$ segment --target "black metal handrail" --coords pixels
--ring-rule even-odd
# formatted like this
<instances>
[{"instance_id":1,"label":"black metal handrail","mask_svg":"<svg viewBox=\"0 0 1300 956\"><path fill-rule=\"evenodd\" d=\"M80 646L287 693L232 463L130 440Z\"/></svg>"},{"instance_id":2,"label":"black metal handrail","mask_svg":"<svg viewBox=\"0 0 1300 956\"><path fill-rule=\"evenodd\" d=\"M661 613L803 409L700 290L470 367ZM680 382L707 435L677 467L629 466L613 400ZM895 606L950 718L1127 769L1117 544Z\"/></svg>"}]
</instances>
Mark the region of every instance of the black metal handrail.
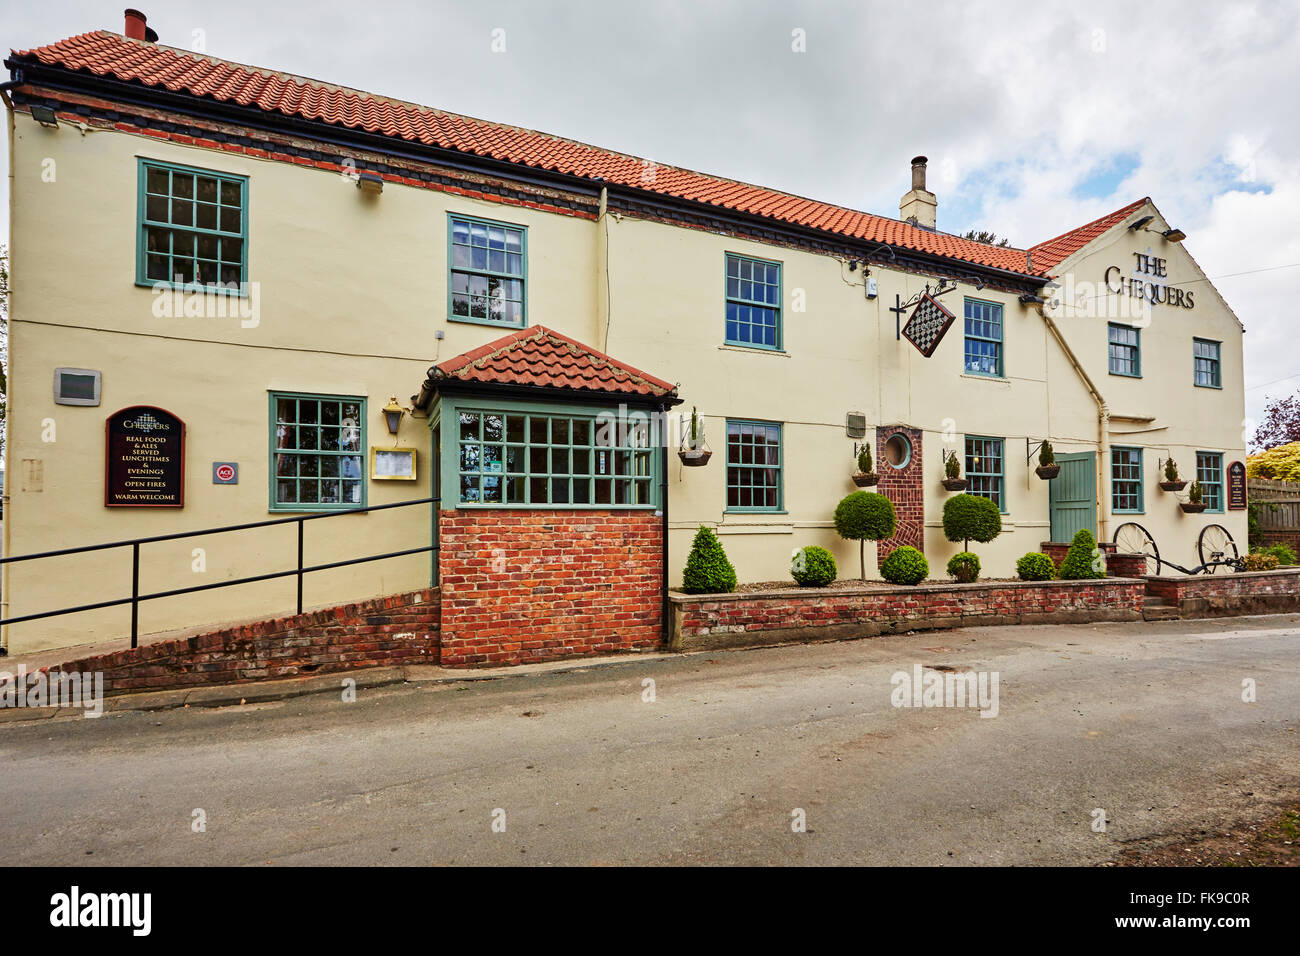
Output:
<instances>
[{"instance_id":1,"label":"black metal handrail","mask_svg":"<svg viewBox=\"0 0 1300 956\"><path fill-rule=\"evenodd\" d=\"M297 575L297 614L303 614L303 579L305 574L374 561L437 551L436 534L429 546L419 547L314 565L304 565L304 526L307 521L427 504L436 505L438 496L407 501L208 528L0 558L0 565L127 547L132 548L132 592L130 597L104 601L0 619L0 626L117 606L131 604L131 647L137 647L139 603L145 601L281 578ZM145 544L247 530L297 523L297 563L295 568L218 582L144 594L140 594L140 545Z\"/></svg>"}]
</instances>

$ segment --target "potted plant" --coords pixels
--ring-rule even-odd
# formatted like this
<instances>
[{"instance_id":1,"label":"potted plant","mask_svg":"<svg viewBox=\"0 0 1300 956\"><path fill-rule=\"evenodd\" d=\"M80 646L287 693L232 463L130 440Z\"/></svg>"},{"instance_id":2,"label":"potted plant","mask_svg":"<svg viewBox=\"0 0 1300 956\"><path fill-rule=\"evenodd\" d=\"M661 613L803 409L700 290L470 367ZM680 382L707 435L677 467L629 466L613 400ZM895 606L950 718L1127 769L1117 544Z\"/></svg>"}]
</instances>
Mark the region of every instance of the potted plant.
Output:
<instances>
[{"instance_id":1,"label":"potted plant","mask_svg":"<svg viewBox=\"0 0 1300 956\"><path fill-rule=\"evenodd\" d=\"M874 486L878 483L879 477L874 471L873 460L869 449L865 443L857 455L857 465L858 469L851 478L858 487L867 487Z\"/></svg>"},{"instance_id":2,"label":"potted plant","mask_svg":"<svg viewBox=\"0 0 1300 956\"><path fill-rule=\"evenodd\" d=\"M1060 465L1055 462L1054 452L1049 441L1044 440L1041 447L1039 457L1039 464L1035 470L1040 479L1051 480L1058 476L1060 471Z\"/></svg>"},{"instance_id":3,"label":"potted plant","mask_svg":"<svg viewBox=\"0 0 1300 956\"><path fill-rule=\"evenodd\" d=\"M1188 501L1179 503L1181 508L1185 513L1199 513L1204 511L1207 506L1202 500L1203 494L1199 481L1193 481L1188 491L1189 497Z\"/></svg>"},{"instance_id":4,"label":"potted plant","mask_svg":"<svg viewBox=\"0 0 1300 956\"><path fill-rule=\"evenodd\" d=\"M968 481L960 476L960 464L955 450L950 450L945 457L945 476L941 483L947 491L964 491L968 485Z\"/></svg>"},{"instance_id":5,"label":"potted plant","mask_svg":"<svg viewBox=\"0 0 1300 956\"><path fill-rule=\"evenodd\" d=\"M697 410L693 406L692 411L688 436L685 438L679 451L679 457L684 465L694 467L706 465L711 457L711 453L704 439L703 423L698 420Z\"/></svg>"},{"instance_id":6,"label":"potted plant","mask_svg":"<svg viewBox=\"0 0 1300 956\"><path fill-rule=\"evenodd\" d=\"M1162 490L1171 492L1180 491L1187 485L1186 480L1180 479L1176 463L1172 457L1164 462L1164 468L1165 480L1159 482L1159 486Z\"/></svg>"}]
</instances>

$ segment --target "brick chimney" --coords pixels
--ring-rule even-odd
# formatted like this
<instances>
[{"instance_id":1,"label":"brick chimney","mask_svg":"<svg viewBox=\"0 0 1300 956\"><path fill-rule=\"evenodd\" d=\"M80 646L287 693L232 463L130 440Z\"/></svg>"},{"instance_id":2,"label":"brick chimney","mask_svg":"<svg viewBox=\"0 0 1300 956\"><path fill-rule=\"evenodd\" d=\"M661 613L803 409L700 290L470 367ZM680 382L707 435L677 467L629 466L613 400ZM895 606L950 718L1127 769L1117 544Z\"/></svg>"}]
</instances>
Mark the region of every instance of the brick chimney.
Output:
<instances>
[{"instance_id":1,"label":"brick chimney","mask_svg":"<svg viewBox=\"0 0 1300 956\"><path fill-rule=\"evenodd\" d=\"M125 20L124 35L128 38L149 42L157 42L158 34L147 26L147 19L145 14L134 9L127 8L124 12Z\"/></svg>"},{"instance_id":2,"label":"brick chimney","mask_svg":"<svg viewBox=\"0 0 1300 956\"><path fill-rule=\"evenodd\" d=\"M926 180L927 156L915 156L911 162L912 189L900 199L900 218L924 228L936 229L937 196L926 189Z\"/></svg>"}]
</instances>

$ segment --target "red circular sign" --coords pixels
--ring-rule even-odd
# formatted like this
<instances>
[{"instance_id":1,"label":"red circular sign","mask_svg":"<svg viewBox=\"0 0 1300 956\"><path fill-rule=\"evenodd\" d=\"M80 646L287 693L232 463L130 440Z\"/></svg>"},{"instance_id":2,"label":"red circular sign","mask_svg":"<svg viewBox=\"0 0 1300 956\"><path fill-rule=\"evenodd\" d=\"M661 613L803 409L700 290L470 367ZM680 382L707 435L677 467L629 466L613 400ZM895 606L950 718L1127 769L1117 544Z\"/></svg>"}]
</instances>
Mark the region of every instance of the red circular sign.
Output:
<instances>
[{"instance_id":1,"label":"red circular sign","mask_svg":"<svg viewBox=\"0 0 1300 956\"><path fill-rule=\"evenodd\" d=\"M222 464L217 467L216 472L217 478L222 481L229 481L234 478L235 472L233 466L226 464Z\"/></svg>"}]
</instances>

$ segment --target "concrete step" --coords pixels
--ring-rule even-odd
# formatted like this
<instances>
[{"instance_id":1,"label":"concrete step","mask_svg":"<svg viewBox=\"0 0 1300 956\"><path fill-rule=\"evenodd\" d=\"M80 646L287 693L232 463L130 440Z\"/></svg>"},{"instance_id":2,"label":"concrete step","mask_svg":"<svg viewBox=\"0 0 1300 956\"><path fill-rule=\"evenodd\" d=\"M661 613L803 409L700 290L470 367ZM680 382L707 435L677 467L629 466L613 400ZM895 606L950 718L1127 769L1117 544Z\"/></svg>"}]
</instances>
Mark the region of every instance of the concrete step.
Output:
<instances>
[{"instance_id":1,"label":"concrete step","mask_svg":"<svg viewBox=\"0 0 1300 956\"><path fill-rule=\"evenodd\" d=\"M1172 620L1180 620L1179 609L1170 605L1162 598L1148 595L1144 599L1143 617L1145 621Z\"/></svg>"}]
</instances>

